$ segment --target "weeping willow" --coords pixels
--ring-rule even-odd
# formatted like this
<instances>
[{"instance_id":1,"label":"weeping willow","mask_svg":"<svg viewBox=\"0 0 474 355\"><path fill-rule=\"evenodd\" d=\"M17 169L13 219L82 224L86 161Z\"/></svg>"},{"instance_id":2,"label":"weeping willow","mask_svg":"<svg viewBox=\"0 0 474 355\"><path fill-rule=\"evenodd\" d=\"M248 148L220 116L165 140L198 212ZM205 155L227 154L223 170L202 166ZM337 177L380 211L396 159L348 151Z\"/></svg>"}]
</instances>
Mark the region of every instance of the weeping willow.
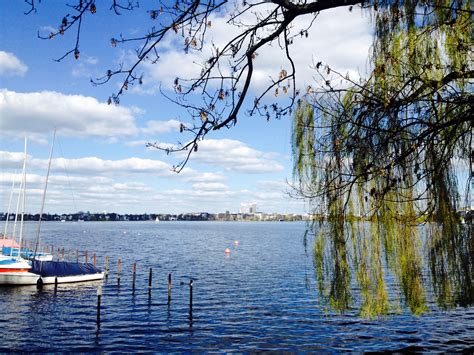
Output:
<instances>
[{"instance_id":1,"label":"weeping willow","mask_svg":"<svg viewBox=\"0 0 474 355\"><path fill-rule=\"evenodd\" d=\"M385 314L391 311L384 270L390 270L397 276L401 299L415 315L427 311L427 275L423 275L424 255L421 251L422 239L428 246L430 277L440 307L473 304L474 249L471 226L461 226L457 210L468 203L473 174L472 165L474 101L473 88L474 81L473 24L470 0L454 1L405 1L373 2L370 9L375 29L370 63L373 69L366 79L354 81L328 67L318 68L323 82L321 90L313 90L300 101L294 115L292 142L297 193L310 201L315 219L320 222L315 237L313 253L319 292L333 309L343 311L349 308L353 299L350 283L356 281L360 313L365 316ZM464 200L459 194L463 186ZM463 174L458 172L464 162Z\"/></svg>"}]
</instances>

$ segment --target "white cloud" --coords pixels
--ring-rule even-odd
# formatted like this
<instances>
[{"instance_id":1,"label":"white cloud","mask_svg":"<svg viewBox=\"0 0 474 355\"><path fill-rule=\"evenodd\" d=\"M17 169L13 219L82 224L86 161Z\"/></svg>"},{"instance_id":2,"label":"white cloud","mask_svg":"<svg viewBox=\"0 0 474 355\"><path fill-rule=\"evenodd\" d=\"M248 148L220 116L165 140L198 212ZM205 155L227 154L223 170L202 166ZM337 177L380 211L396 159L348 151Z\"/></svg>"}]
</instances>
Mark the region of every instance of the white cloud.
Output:
<instances>
[{"instance_id":1,"label":"white cloud","mask_svg":"<svg viewBox=\"0 0 474 355\"><path fill-rule=\"evenodd\" d=\"M203 172L199 172L195 170L188 168L184 168L179 175L184 177L185 181L193 183L207 183L205 184L214 183L218 183L227 180L226 176L221 173Z\"/></svg>"},{"instance_id":2,"label":"white cloud","mask_svg":"<svg viewBox=\"0 0 474 355\"><path fill-rule=\"evenodd\" d=\"M80 95L66 95L61 93L50 91L27 93L19 93L5 89L0 91L0 115L2 119L2 134L11 136L43 134L50 134L55 127L59 133L69 136L83 137L88 136L100 136L107 137L133 135L138 133L131 109L121 106L109 105L104 102L100 102L94 98Z\"/></svg>"},{"instance_id":3,"label":"white cloud","mask_svg":"<svg viewBox=\"0 0 474 355\"><path fill-rule=\"evenodd\" d=\"M198 143L198 151L192 153L189 163L192 164L197 162L215 167L222 168L227 171L232 171L253 174L279 172L283 171L284 167L277 161L279 154L272 152L263 152L252 148L240 141L229 139L204 139ZM177 145L161 142L156 142L157 145L163 148L177 149ZM137 146L144 145L150 141L139 140L126 143L129 146ZM172 153L177 160L182 159L189 153L186 151ZM186 175L186 167L179 175Z\"/></svg>"},{"instance_id":4,"label":"white cloud","mask_svg":"<svg viewBox=\"0 0 474 355\"><path fill-rule=\"evenodd\" d=\"M24 158L24 153L20 152L16 152L0 151L0 165L2 169L11 168L20 168Z\"/></svg>"},{"instance_id":5,"label":"white cloud","mask_svg":"<svg viewBox=\"0 0 474 355\"><path fill-rule=\"evenodd\" d=\"M136 125L136 115L144 115L145 111L135 106L129 107L113 105L109 105L105 102L101 102L92 97L80 95L68 95L52 91L48 91L25 93L20 93L0 88L0 99L1 135L16 137L25 135L36 141L45 142L44 135L50 135L55 127L57 132L66 136L83 137L105 137L110 144L118 142L117 137L130 136L151 136L159 134L179 131L180 122L174 119L166 120L147 120L141 128ZM143 140L136 140L124 144L129 146L144 145L149 141Z\"/></svg>"},{"instance_id":6,"label":"white cloud","mask_svg":"<svg viewBox=\"0 0 474 355\"><path fill-rule=\"evenodd\" d=\"M28 67L16 57L13 53L2 51L0 51L0 76L24 76L28 70Z\"/></svg>"},{"instance_id":7,"label":"white cloud","mask_svg":"<svg viewBox=\"0 0 474 355\"><path fill-rule=\"evenodd\" d=\"M56 186L68 187L71 183L75 186L81 186L93 184L110 184L114 181L110 178L99 176L80 176L58 175L52 174L49 179L49 184ZM17 188L21 179L21 174L5 173L0 174L0 183L6 185L11 186L13 180L17 181L16 182ZM36 174L26 174L26 181L28 186L40 186L44 185L45 180L45 176L40 175Z\"/></svg>"},{"instance_id":8,"label":"white cloud","mask_svg":"<svg viewBox=\"0 0 474 355\"><path fill-rule=\"evenodd\" d=\"M315 80L320 80L312 66L320 61L343 74L349 73L353 77L357 77L359 71L364 74L367 62L369 49L372 42L372 30L368 18L359 11L348 11L348 7L341 7L321 12L316 19L312 27L308 31L308 38L298 36L294 39L294 43L289 47L297 72L297 79L296 86L301 89L309 85L314 85ZM260 90L270 83L270 77L276 80L281 69L290 70L290 64L285 58L282 51L278 45L274 45L261 50L255 62L256 80L253 87ZM309 15L297 19L293 25L294 33L298 33L302 29L307 28L314 15Z\"/></svg>"},{"instance_id":9,"label":"white cloud","mask_svg":"<svg viewBox=\"0 0 474 355\"><path fill-rule=\"evenodd\" d=\"M365 72L369 49L372 42L372 26L369 19L360 11L349 11L347 7L340 7L321 12L308 32L308 38L298 36L294 38L294 43L289 47L297 72L297 87L301 89L314 82L315 72L312 68L314 63L321 61L344 75L348 73L357 77L359 71ZM212 45L222 49L230 39L234 38L241 32L242 28L228 23L228 18L231 11L230 6L228 11L212 15L209 19L212 23L212 27L206 29L206 41L201 52L190 50L188 54L183 53L183 38L172 36L166 37L160 45L160 58L157 63L145 62L142 68L145 72L145 80L144 85L137 87L135 91L147 94L153 94L157 92L160 82L166 90L172 89L173 80L177 77L186 79L195 78L200 74L202 63L211 57ZM290 71L290 64L284 52L276 40L260 49L254 63L254 71L252 89L261 90L267 87L271 82L271 78L277 79L281 68ZM256 22L255 11L264 13L276 6L271 4L261 4L246 12L238 18L242 23L249 24ZM302 30L307 29L314 17L314 13L306 16L299 16L291 25L291 34L297 34ZM229 74L231 67L222 62L218 70L224 75Z\"/></svg>"},{"instance_id":10,"label":"white cloud","mask_svg":"<svg viewBox=\"0 0 474 355\"><path fill-rule=\"evenodd\" d=\"M260 173L279 172L284 170L283 166L274 160L275 155L272 153L265 153L251 148L244 143L237 140L225 139L218 140L212 139L207 139L199 143L199 148L197 152L193 153L192 162L198 162L220 167L230 171L235 171L245 173Z\"/></svg>"},{"instance_id":11,"label":"white cloud","mask_svg":"<svg viewBox=\"0 0 474 355\"><path fill-rule=\"evenodd\" d=\"M198 211L221 212L227 210L236 211L242 202L256 201L262 211L281 210L285 195L278 189L262 189L251 183L244 189L239 189L240 181L236 185L232 174L226 175L221 172L203 172L187 167L179 174L172 172L169 164L156 160L137 158L110 160L97 157L84 157L75 159L53 159L46 203L46 211L60 213L81 210L104 211L123 213L143 213L147 212L178 213ZM39 212L47 164L47 160L28 156L27 191L27 211L33 213ZM17 180L15 195L18 192L23 153L17 152L0 151L0 165L2 169L0 176L0 210L6 210L15 167ZM239 141L225 141L214 142L220 156L224 149L247 160L256 154L266 156L266 154L250 149ZM265 163L265 158L259 157L260 161ZM269 186L270 182L266 181L262 184ZM219 162L224 165L228 163Z\"/></svg>"},{"instance_id":12,"label":"white cloud","mask_svg":"<svg viewBox=\"0 0 474 355\"><path fill-rule=\"evenodd\" d=\"M124 143L126 147L127 146L131 147L140 146L145 147L149 141L145 140L135 140L131 141L128 141Z\"/></svg>"},{"instance_id":13,"label":"white cloud","mask_svg":"<svg viewBox=\"0 0 474 355\"><path fill-rule=\"evenodd\" d=\"M141 173L154 174L162 176L167 176L172 175L171 168L168 164L161 161L155 160L138 158L134 157L120 160L106 160L95 157L83 157L85 158L72 159L58 158L52 160L52 165L60 168L67 167L67 171L76 173L77 174L122 174ZM47 163L45 160L33 160L32 165L45 167Z\"/></svg>"},{"instance_id":14,"label":"white cloud","mask_svg":"<svg viewBox=\"0 0 474 355\"><path fill-rule=\"evenodd\" d=\"M228 186L224 184L220 183L196 183L192 185L193 190L208 191L223 191L228 190Z\"/></svg>"},{"instance_id":15,"label":"white cloud","mask_svg":"<svg viewBox=\"0 0 474 355\"><path fill-rule=\"evenodd\" d=\"M178 132L181 122L171 119L173 120L162 121L154 120L150 120L146 123L146 127L142 128L141 131L144 135L152 135L171 132Z\"/></svg>"},{"instance_id":16,"label":"white cloud","mask_svg":"<svg viewBox=\"0 0 474 355\"><path fill-rule=\"evenodd\" d=\"M58 158L52 159L51 168L54 171L66 171L80 175L99 174L124 174L137 173L141 174L145 173L152 174L156 174L160 176L165 176L178 175L171 171L171 166L163 161L147 159L133 157L120 160L107 160L96 157L84 157L82 158L74 159ZM0 165L2 168L21 169L23 158L23 153L15 152L0 151ZM29 169L41 169L46 171L48 161L44 159L28 158L28 165Z\"/></svg>"},{"instance_id":17,"label":"white cloud","mask_svg":"<svg viewBox=\"0 0 474 355\"><path fill-rule=\"evenodd\" d=\"M201 201L199 200L205 198L214 199L224 199L236 196L238 193L238 191L232 191L228 190L218 191L194 190L182 189L170 189L172 190L163 191L163 194L167 195L178 196L184 197L188 199L197 199L196 202Z\"/></svg>"},{"instance_id":18,"label":"white cloud","mask_svg":"<svg viewBox=\"0 0 474 355\"><path fill-rule=\"evenodd\" d=\"M115 193L134 192L132 193L141 192L148 192L153 190L145 184L141 183L134 182L132 183L116 183L105 186L100 186L94 185L89 187L87 191L94 193Z\"/></svg>"}]
</instances>

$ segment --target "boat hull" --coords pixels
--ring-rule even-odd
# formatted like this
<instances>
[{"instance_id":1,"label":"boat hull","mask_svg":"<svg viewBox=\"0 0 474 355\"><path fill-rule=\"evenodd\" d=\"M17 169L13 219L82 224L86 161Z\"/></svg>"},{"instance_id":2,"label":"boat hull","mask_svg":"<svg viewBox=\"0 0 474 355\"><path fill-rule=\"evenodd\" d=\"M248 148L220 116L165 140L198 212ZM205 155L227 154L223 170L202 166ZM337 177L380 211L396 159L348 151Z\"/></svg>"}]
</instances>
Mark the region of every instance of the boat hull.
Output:
<instances>
[{"instance_id":1,"label":"boat hull","mask_svg":"<svg viewBox=\"0 0 474 355\"><path fill-rule=\"evenodd\" d=\"M39 275L28 272L0 272L0 285L36 285L38 280L40 277Z\"/></svg>"},{"instance_id":2,"label":"boat hull","mask_svg":"<svg viewBox=\"0 0 474 355\"><path fill-rule=\"evenodd\" d=\"M92 274L77 275L65 276L60 276L58 277L53 276L41 277L41 279L45 285L48 284L55 284L56 282L56 278L57 278L57 282L58 284L65 283L75 283L79 282L96 281L101 280L105 277L103 271L102 273Z\"/></svg>"}]
</instances>

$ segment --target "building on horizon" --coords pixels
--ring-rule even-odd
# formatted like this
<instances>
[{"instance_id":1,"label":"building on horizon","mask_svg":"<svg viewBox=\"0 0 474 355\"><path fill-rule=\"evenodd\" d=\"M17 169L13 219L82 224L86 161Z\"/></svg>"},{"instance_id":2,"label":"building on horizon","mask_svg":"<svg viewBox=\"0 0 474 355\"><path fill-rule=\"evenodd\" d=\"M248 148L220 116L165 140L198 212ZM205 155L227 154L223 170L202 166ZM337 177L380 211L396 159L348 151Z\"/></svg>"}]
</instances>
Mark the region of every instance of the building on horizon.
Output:
<instances>
[{"instance_id":1,"label":"building on horizon","mask_svg":"<svg viewBox=\"0 0 474 355\"><path fill-rule=\"evenodd\" d=\"M257 212L257 207L256 203L252 203L249 208L249 213L252 214L256 214Z\"/></svg>"}]
</instances>

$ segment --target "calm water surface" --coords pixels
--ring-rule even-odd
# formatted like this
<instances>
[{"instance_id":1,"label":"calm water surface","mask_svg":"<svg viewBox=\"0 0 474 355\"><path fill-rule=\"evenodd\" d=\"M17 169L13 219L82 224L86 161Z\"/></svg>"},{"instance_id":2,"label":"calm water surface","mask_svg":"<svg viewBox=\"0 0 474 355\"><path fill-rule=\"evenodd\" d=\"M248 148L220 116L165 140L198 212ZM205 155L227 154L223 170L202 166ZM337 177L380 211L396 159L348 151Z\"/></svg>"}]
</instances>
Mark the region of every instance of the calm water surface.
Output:
<instances>
[{"instance_id":1,"label":"calm water surface","mask_svg":"<svg viewBox=\"0 0 474 355\"><path fill-rule=\"evenodd\" d=\"M388 350L451 351L474 350L474 306L458 307L447 310L439 309L429 288L427 292L427 312L415 317L404 304L394 278L386 277L390 298L400 302L385 316L368 319L359 316L359 309L354 306L340 315L319 299L311 248L306 249L303 236L307 226L303 223L162 222L111 222L43 223L43 240L47 243L73 250L68 257L75 261L76 249L96 252L98 265L105 265L105 255L109 256L111 273L103 285L101 321L99 329L96 322L97 283L58 286L57 292L51 285L40 291L33 287L0 288L0 351L213 351L246 351L267 350L290 351L369 351ZM167 304L167 273L173 276L172 302ZM189 316L189 279L194 279L192 317ZM135 261L137 265L136 289L132 290L132 266ZM148 269L153 267L153 287L148 292ZM117 257L121 258L121 283L117 283ZM36 224L27 222L27 235L32 238ZM229 257L223 252L227 248L232 249Z\"/></svg>"}]
</instances>

